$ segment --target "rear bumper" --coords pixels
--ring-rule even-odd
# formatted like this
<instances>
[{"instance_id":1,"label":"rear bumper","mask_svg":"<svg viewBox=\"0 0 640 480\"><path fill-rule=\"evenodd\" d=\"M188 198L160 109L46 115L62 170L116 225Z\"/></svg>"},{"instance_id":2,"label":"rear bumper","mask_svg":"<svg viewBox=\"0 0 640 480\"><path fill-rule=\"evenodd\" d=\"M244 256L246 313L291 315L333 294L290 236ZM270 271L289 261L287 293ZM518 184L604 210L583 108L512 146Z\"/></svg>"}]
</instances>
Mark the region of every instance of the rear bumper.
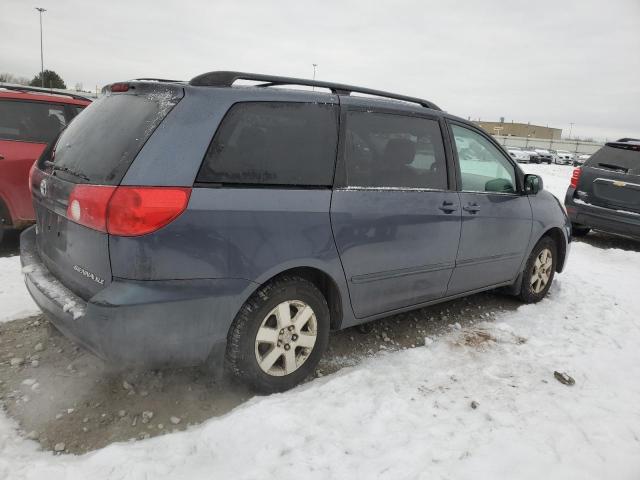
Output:
<instances>
[{"instance_id":1,"label":"rear bumper","mask_svg":"<svg viewBox=\"0 0 640 480\"><path fill-rule=\"evenodd\" d=\"M255 286L252 281L233 279L216 279L145 281L114 279L111 284L88 301L83 300L59 282L49 271L39 257L35 241L35 228L29 228L21 235L21 258L26 285L32 297L50 320L62 333L104 360L117 365L164 366L182 366L203 364L208 359L221 366L226 345L227 332L238 310Z\"/></svg>"},{"instance_id":2,"label":"rear bumper","mask_svg":"<svg viewBox=\"0 0 640 480\"><path fill-rule=\"evenodd\" d=\"M640 214L635 214L631 212L624 212L584 203L576 202L574 195L575 189L569 187L565 199L565 206L569 217L572 223L599 230L640 239Z\"/></svg>"}]
</instances>

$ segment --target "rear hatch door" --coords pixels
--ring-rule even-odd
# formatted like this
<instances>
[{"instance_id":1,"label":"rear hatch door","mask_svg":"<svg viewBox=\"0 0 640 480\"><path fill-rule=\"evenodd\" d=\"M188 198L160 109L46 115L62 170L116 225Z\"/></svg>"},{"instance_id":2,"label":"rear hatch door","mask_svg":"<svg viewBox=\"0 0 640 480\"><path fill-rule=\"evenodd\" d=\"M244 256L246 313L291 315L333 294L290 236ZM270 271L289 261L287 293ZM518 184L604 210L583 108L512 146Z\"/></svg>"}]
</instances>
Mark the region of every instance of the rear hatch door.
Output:
<instances>
[{"instance_id":1,"label":"rear hatch door","mask_svg":"<svg viewBox=\"0 0 640 480\"><path fill-rule=\"evenodd\" d=\"M625 142L612 142L606 144L603 148L590 157L582 168L577 194L580 199L586 202L597 206L636 213L640 213L640 144Z\"/></svg>"},{"instance_id":2,"label":"rear hatch door","mask_svg":"<svg viewBox=\"0 0 640 480\"><path fill-rule=\"evenodd\" d=\"M116 93L106 88L103 96L88 107L65 129L59 137L41 156L33 173L31 183L37 226L37 246L43 261L51 272L66 286L84 299L88 299L110 284L112 276L107 233L72 221L73 216L69 212L69 199L75 189L83 185L113 187L119 185L128 168L149 137L183 95L181 86L134 82L126 85Z\"/></svg>"}]
</instances>

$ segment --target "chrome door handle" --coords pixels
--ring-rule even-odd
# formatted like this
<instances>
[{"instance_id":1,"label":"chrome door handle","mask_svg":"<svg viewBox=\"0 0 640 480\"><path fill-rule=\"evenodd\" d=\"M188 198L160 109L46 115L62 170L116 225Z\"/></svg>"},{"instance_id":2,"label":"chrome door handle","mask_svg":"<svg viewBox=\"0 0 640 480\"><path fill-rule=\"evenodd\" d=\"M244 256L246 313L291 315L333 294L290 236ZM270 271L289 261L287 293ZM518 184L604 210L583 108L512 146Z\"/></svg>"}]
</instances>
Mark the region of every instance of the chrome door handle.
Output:
<instances>
[{"instance_id":1,"label":"chrome door handle","mask_svg":"<svg viewBox=\"0 0 640 480\"><path fill-rule=\"evenodd\" d=\"M440 210L448 214L455 212L458 208L454 204L453 202L449 201L444 201L440 207L438 207Z\"/></svg>"},{"instance_id":2,"label":"chrome door handle","mask_svg":"<svg viewBox=\"0 0 640 480\"><path fill-rule=\"evenodd\" d=\"M480 208L477 203L471 203L463 207L463 211L464 210L470 213L474 214L480 211Z\"/></svg>"}]
</instances>

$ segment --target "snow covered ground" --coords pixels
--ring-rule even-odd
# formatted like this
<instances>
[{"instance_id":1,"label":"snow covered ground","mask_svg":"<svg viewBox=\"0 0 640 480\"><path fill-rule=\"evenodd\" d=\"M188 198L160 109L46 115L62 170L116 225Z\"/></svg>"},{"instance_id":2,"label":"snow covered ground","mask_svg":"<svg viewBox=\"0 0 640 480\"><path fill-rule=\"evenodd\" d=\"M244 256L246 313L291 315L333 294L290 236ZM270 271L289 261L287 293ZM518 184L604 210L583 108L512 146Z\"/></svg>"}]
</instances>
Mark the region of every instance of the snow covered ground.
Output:
<instances>
[{"instance_id":1,"label":"snow covered ground","mask_svg":"<svg viewBox=\"0 0 640 480\"><path fill-rule=\"evenodd\" d=\"M18 256L8 257L0 258L0 323L19 318L23 318L41 312L31 298L22 280L20 260Z\"/></svg>"},{"instance_id":2,"label":"snow covered ground","mask_svg":"<svg viewBox=\"0 0 640 480\"><path fill-rule=\"evenodd\" d=\"M228 414L183 432L132 443L115 444L84 456L56 456L38 451L36 443L20 438L9 418L0 414L0 478L23 479L183 478L372 479L595 479L638 480L640 476L640 298L636 293L640 278L640 252L601 249L582 243L575 243L566 272L557 277L548 298L536 305L521 306L514 312L502 313L494 323L479 321L471 328L456 328L423 347L381 355L283 394L255 398ZM562 199L572 169L568 167L530 165L525 170L543 175L545 187ZM17 269L15 277L2 276L2 290L13 296L22 280ZM554 371L566 372L575 379L575 386L566 386L554 379ZM2 261L0 269L2 273L11 262ZM4 307L7 293L1 293L0 302Z\"/></svg>"}]
</instances>

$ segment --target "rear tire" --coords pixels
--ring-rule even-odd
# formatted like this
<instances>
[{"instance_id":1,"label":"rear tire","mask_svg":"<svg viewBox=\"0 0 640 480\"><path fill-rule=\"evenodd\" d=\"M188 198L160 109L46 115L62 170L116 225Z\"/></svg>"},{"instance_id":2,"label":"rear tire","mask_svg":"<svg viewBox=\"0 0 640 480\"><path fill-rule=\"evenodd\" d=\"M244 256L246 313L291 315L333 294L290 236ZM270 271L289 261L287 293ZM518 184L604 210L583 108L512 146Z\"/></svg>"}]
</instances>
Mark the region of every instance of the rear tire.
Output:
<instances>
[{"instance_id":1,"label":"rear tire","mask_svg":"<svg viewBox=\"0 0 640 480\"><path fill-rule=\"evenodd\" d=\"M574 237L583 237L587 235L590 231L590 227L577 226L579 225L572 224L571 235Z\"/></svg>"},{"instance_id":2,"label":"rear tire","mask_svg":"<svg viewBox=\"0 0 640 480\"><path fill-rule=\"evenodd\" d=\"M545 236L535 246L528 260L524 270L520 292L517 297L525 303L535 303L540 301L546 296L553 281L554 277L557 260L557 248L555 242L549 237Z\"/></svg>"},{"instance_id":3,"label":"rear tire","mask_svg":"<svg viewBox=\"0 0 640 480\"><path fill-rule=\"evenodd\" d=\"M328 344L330 325L329 307L324 296L314 284L302 277L285 275L270 282L262 287L250 297L238 313L228 333L226 353L226 367L229 372L256 391L263 393L271 393L284 391L294 387L313 373Z\"/></svg>"}]
</instances>

